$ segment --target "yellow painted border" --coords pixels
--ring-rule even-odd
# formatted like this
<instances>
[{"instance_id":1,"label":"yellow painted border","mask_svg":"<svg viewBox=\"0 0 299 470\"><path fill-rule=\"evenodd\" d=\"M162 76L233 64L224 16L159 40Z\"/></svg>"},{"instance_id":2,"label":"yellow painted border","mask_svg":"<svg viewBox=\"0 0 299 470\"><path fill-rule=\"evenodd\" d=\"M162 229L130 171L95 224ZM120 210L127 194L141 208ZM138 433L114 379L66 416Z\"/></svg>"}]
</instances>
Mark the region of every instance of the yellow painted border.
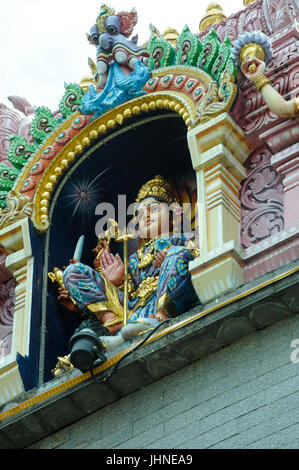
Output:
<instances>
[{"instance_id":1,"label":"yellow painted border","mask_svg":"<svg viewBox=\"0 0 299 470\"><path fill-rule=\"evenodd\" d=\"M110 131L116 130L126 120L141 114L156 110L169 110L179 114L185 122L187 127L196 117L192 99L184 94L171 91L160 91L153 93L147 94L117 107L109 111L90 123L84 128L62 148L47 168L39 181L33 200L35 207L35 212L32 218L34 224L37 229L42 232L47 230L49 225L49 210L51 199L58 182L74 161L95 144L101 138Z\"/></svg>"},{"instance_id":2,"label":"yellow painted border","mask_svg":"<svg viewBox=\"0 0 299 470\"><path fill-rule=\"evenodd\" d=\"M169 110L179 114L185 122L188 131L198 123L197 104L191 96L179 90L166 89L146 93L140 97L135 98L120 105L108 111L97 119L89 123L60 150L43 174L37 186L33 199L35 209L32 220L37 230L44 233L49 227L49 209L52 196L58 182L74 161L90 148L107 133L122 125L125 120L133 118L143 113L158 110ZM46 147L50 146L61 132L69 128L74 119L81 115L78 111L73 114L56 129L37 150L33 157L24 168L15 186L15 190L19 193L28 176L32 167L41 157ZM172 67L166 67L152 72L152 77L159 78L169 74L184 75L198 79L208 88L213 81L212 77L202 70L194 67L177 65ZM232 107L234 96L227 104L228 108Z\"/></svg>"},{"instance_id":3,"label":"yellow painted border","mask_svg":"<svg viewBox=\"0 0 299 470\"><path fill-rule=\"evenodd\" d=\"M33 157L27 162L22 171L14 187L15 192L20 192L23 185L29 176L32 166L39 161L46 148L53 144L60 133L68 129L76 118L81 115L78 110L69 117L43 141L41 145L37 149L33 155Z\"/></svg>"},{"instance_id":4,"label":"yellow painted border","mask_svg":"<svg viewBox=\"0 0 299 470\"><path fill-rule=\"evenodd\" d=\"M226 300L203 311L198 313L187 319L176 323L176 324L164 329L160 332L156 333L153 337L149 338L144 344L148 344L170 333L190 324L208 314L245 297L286 277L293 274L299 270L299 266L297 266L292 269L266 281L232 298ZM1 421L15 415L20 412L57 394L91 378L91 372L87 372L56 386L9 409L1 413L0 414L0 421ZM94 375L100 374L114 365L127 353L137 345L134 344L111 358L93 370Z\"/></svg>"}]
</instances>

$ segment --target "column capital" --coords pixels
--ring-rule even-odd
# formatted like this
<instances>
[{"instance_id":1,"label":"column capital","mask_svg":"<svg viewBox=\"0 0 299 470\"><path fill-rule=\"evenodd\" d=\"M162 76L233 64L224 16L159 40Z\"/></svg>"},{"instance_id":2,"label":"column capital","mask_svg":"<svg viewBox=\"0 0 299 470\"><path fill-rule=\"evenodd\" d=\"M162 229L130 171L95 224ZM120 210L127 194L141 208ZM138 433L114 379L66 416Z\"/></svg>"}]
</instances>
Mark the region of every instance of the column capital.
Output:
<instances>
[{"instance_id":1,"label":"column capital","mask_svg":"<svg viewBox=\"0 0 299 470\"><path fill-rule=\"evenodd\" d=\"M237 164L242 165L252 150L251 145L245 138L242 130L235 122L228 113L222 113L222 114L211 120L203 124L200 124L188 132L187 137L190 150L193 167L196 170L202 166L207 164L208 157L212 159L211 150L219 146L226 149L226 154L230 153L233 158L230 158Z\"/></svg>"},{"instance_id":2,"label":"column capital","mask_svg":"<svg viewBox=\"0 0 299 470\"><path fill-rule=\"evenodd\" d=\"M196 171L199 209L198 227L200 243L200 256L193 261L189 266L194 287L202 303L205 303L239 286L244 280L243 272L242 251L240 247L240 205L239 194L241 181L246 177L246 171L243 165L251 151L251 145L245 138L243 132L229 114L224 113L207 122L199 125L188 132L188 142L193 166Z\"/></svg>"}]
</instances>

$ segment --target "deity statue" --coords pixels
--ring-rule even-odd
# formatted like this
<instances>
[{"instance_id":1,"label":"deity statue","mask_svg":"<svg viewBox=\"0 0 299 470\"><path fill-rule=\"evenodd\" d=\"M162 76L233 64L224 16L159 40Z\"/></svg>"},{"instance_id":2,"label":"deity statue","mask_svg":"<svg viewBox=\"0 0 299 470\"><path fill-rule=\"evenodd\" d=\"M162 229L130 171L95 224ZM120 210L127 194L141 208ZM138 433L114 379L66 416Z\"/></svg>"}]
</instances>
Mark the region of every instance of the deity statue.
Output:
<instances>
[{"instance_id":1,"label":"deity statue","mask_svg":"<svg viewBox=\"0 0 299 470\"><path fill-rule=\"evenodd\" d=\"M102 5L98 16L96 22L92 27L87 35L88 41L96 47L97 59L97 65L89 57L89 65L92 71L95 87L91 84L88 88L88 93L84 94L81 105L79 109L82 114L93 114L92 120L98 117L108 110L128 100L142 95L146 93L142 88L151 76L147 66L148 59L149 55L146 49L137 45L137 35L130 39L129 38L137 21L137 14L135 10L128 12L120 12L116 14L114 10L106 5Z\"/></svg>"},{"instance_id":2,"label":"deity statue","mask_svg":"<svg viewBox=\"0 0 299 470\"><path fill-rule=\"evenodd\" d=\"M136 63L140 61L146 65L149 55L145 49L137 45L137 35L129 39L134 27L137 23L137 14L134 8L131 12L120 12L116 14L114 10L103 3L95 23L91 28L87 38L92 45L96 46L97 60L96 66L90 58L89 63L93 73L95 81L99 89L103 89L107 81L109 69L114 63L127 68L128 72L134 70Z\"/></svg>"},{"instance_id":3,"label":"deity statue","mask_svg":"<svg viewBox=\"0 0 299 470\"><path fill-rule=\"evenodd\" d=\"M158 175L143 185L136 198L134 220L139 237L139 248L129 257L127 277L125 271L126 262L118 254L114 255L110 250L109 241L100 238L97 247L93 250L96 255L94 262L94 269L72 259L62 274L64 287L60 287L58 300L69 309L80 311L83 316L83 327L91 328L101 343L102 353L108 352L141 333L156 326L163 320L176 317L184 312L187 305L197 299L191 280L188 264L198 254L194 246L183 233L179 233L178 224L182 212L169 184L162 176ZM128 284L128 318L124 318L124 279ZM77 331L83 331L81 323Z\"/></svg>"}]
</instances>

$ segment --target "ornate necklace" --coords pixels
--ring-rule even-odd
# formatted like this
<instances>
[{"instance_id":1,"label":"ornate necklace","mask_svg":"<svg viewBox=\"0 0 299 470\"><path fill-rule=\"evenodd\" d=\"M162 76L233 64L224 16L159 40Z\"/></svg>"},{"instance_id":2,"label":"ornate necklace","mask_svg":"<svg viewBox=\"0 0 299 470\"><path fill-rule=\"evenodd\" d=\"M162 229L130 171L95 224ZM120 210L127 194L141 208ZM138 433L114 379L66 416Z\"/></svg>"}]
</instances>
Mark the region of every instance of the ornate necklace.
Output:
<instances>
[{"instance_id":1,"label":"ornate necklace","mask_svg":"<svg viewBox=\"0 0 299 470\"><path fill-rule=\"evenodd\" d=\"M154 252L154 244L156 240L159 237L155 237L157 238L152 239L147 242L144 243L142 247L137 250L137 254L140 261L141 262L137 265L138 267L139 268L143 268L147 266L152 263L155 255ZM147 253L144 253L144 249L150 245L149 249Z\"/></svg>"}]
</instances>

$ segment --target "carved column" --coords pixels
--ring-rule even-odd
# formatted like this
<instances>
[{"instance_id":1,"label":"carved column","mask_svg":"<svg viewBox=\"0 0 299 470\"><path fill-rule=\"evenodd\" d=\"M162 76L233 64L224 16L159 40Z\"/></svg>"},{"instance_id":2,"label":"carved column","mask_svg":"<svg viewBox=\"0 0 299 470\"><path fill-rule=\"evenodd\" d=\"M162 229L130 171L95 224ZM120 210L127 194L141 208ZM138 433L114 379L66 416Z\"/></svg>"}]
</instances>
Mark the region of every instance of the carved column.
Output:
<instances>
[{"instance_id":1,"label":"carved column","mask_svg":"<svg viewBox=\"0 0 299 470\"><path fill-rule=\"evenodd\" d=\"M288 120L272 128L261 135L261 140L267 144L273 153L271 160L273 166L281 176L283 185L284 197L284 228L286 230L293 226L299 226L299 213L298 209L299 193L299 126L297 120Z\"/></svg>"},{"instance_id":2,"label":"carved column","mask_svg":"<svg viewBox=\"0 0 299 470\"><path fill-rule=\"evenodd\" d=\"M284 226L283 195L283 189L280 175L276 172L271 163L272 154L266 146L262 146L254 151L250 156L245 163L247 174L246 178L242 183L242 188L240 192L241 208L241 239L242 245L245 249L257 244L266 239L282 231Z\"/></svg>"},{"instance_id":3,"label":"carved column","mask_svg":"<svg viewBox=\"0 0 299 470\"><path fill-rule=\"evenodd\" d=\"M203 124L199 125L188 133L188 142L193 165L197 176L197 182L199 213L200 256L190 263L189 267L192 275L193 284L201 302L205 303L226 293L244 283L242 257L242 251L240 247L240 203L239 199L240 183L247 175L243 164L250 152L250 147L241 130L226 112L219 116Z\"/></svg>"},{"instance_id":4,"label":"carved column","mask_svg":"<svg viewBox=\"0 0 299 470\"><path fill-rule=\"evenodd\" d=\"M25 357L29 355L29 346L31 322L31 305L33 282L33 266L34 262L32 252L30 239L28 218L24 218L0 230L0 245L7 255L6 260L6 267L12 274L16 282L15 295L15 307L14 311L12 341L11 350L9 354L0 359L0 405L20 394L24 389L23 382L18 368L17 357L18 352Z\"/></svg>"}]
</instances>

